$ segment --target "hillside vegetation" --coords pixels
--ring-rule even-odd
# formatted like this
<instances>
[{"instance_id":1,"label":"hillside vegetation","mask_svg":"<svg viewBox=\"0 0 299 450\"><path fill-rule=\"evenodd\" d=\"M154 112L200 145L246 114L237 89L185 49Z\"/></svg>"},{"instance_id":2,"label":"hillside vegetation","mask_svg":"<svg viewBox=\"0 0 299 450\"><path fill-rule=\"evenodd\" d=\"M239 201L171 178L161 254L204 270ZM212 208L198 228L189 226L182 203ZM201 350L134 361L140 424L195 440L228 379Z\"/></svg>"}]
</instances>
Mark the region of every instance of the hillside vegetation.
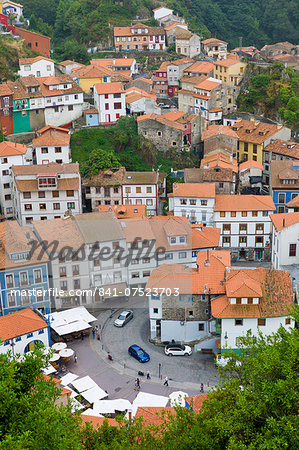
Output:
<instances>
[{"instance_id":1,"label":"hillside vegetation","mask_svg":"<svg viewBox=\"0 0 299 450\"><path fill-rule=\"evenodd\" d=\"M150 0L62 0L58 2L54 0L23 0L24 10L24 16L30 18L32 30L48 35L52 38L56 58L65 59L75 59L85 63L88 59L86 47L101 43L111 46L111 33L113 25L122 26L130 25L133 20L146 20L149 25L154 24L151 11L161 3ZM289 41L295 44L299 42L299 9L297 0L266 0L262 2L257 0L194 0L165 0L166 4L179 14L185 17L192 30L199 33L205 38L212 36L216 36L229 42L231 48L238 45L239 37L243 36L243 45L254 45L258 47L280 41Z\"/></svg>"},{"instance_id":2,"label":"hillside vegetation","mask_svg":"<svg viewBox=\"0 0 299 450\"><path fill-rule=\"evenodd\" d=\"M246 111L252 113L261 114L273 120L278 121L281 119L289 127L296 131L299 127L299 74L294 72L290 69L285 69L282 64L277 63L269 67L262 67L249 64L245 76L242 87L242 92L238 98L238 107L240 111Z\"/></svg>"},{"instance_id":3,"label":"hillside vegetation","mask_svg":"<svg viewBox=\"0 0 299 450\"><path fill-rule=\"evenodd\" d=\"M15 39L11 36L0 36L0 76L1 80L6 79L15 79L16 74L19 68L18 59L24 57L33 57L39 54L28 47L24 45L24 39Z\"/></svg>"}]
</instances>

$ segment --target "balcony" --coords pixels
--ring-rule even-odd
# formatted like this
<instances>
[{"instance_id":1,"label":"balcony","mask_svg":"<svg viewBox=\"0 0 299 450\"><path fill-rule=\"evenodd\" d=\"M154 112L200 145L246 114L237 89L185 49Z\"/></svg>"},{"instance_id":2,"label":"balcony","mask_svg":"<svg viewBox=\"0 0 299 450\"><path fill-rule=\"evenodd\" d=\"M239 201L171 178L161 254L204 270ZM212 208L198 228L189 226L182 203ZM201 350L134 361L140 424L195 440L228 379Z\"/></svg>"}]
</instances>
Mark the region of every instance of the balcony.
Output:
<instances>
[{"instance_id":1,"label":"balcony","mask_svg":"<svg viewBox=\"0 0 299 450\"><path fill-rule=\"evenodd\" d=\"M254 245L258 248L263 248L263 243L257 243Z\"/></svg>"},{"instance_id":2,"label":"balcony","mask_svg":"<svg viewBox=\"0 0 299 450\"><path fill-rule=\"evenodd\" d=\"M21 287L25 286L29 286L30 284L29 280L27 279L23 279L25 280L20 280L20 285Z\"/></svg>"}]
</instances>

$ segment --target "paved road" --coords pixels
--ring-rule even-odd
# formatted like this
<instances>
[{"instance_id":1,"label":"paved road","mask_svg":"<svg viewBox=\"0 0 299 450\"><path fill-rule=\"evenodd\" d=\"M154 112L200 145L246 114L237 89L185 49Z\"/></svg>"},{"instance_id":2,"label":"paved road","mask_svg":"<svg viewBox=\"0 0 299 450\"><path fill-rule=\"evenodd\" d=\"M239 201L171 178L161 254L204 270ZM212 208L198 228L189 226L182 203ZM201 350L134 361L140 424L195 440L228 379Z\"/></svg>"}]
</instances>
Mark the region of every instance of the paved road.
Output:
<instances>
[{"instance_id":1,"label":"paved road","mask_svg":"<svg viewBox=\"0 0 299 450\"><path fill-rule=\"evenodd\" d=\"M101 335L103 350L108 353L108 351L127 374L129 370L136 373L140 370L145 372L149 370L151 377L159 378L159 364L161 365L160 376L167 376L171 380L178 383L203 383L210 386L217 384L218 378L213 355L203 355L198 352L193 353L190 357L181 356L171 357L165 355L163 347L159 347L152 344L148 341L149 333L148 309L140 307L133 309L134 313L134 318L122 328L118 328L113 325L115 319L121 311L120 309L108 314L102 326L104 325ZM145 364L140 363L128 354L128 347L133 344L137 344L150 354L151 360ZM99 316L99 320L103 320L103 312Z\"/></svg>"}]
</instances>

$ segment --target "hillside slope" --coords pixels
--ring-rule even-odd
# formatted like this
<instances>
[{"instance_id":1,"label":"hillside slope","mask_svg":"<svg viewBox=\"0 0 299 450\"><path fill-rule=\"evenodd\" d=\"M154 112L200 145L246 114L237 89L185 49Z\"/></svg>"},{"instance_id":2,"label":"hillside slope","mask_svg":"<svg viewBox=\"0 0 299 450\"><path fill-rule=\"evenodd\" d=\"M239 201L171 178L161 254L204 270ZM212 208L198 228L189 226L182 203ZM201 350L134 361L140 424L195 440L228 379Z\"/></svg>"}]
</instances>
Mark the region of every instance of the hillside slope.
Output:
<instances>
[{"instance_id":1,"label":"hillside slope","mask_svg":"<svg viewBox=\"0 0 299 450\"><path fill-rule=\"evenodd\" d=\"M10 79L14 80L16 73L19 68L18 59L24 57L34 57L40 54L32 50L27 46L24 45L24 40L20 39L14 39L10 36L0 36L0 76L1 80L6 79Z\"/></svg>"}]
</instances>

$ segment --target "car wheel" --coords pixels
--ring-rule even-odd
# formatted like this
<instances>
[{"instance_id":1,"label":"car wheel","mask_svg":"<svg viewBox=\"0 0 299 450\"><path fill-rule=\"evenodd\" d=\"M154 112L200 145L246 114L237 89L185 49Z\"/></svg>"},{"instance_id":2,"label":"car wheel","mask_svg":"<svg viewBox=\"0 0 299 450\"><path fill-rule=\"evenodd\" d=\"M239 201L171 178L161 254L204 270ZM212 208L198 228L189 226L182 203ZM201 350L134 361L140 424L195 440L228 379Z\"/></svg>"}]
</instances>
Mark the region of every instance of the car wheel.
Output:
<instances>
[{"instance_id":1,"label":"car wheel","mask_svg":"<svg viewBox=\"0 0 299 450\"><path fill-rule=\"evenodd\" d=\"M173 356L172 353L169 353L168 356L172 357Z\"/></svg>"},{"instance_id":2,"label":"car wheel","mask_svg":"<svg viewBox=\"0 0 299 450\"><path fill-rule=\"evenodd\" d=\"M191 356L187 353L185 353L184 356Z\"/></svg>"}]
</instances>

